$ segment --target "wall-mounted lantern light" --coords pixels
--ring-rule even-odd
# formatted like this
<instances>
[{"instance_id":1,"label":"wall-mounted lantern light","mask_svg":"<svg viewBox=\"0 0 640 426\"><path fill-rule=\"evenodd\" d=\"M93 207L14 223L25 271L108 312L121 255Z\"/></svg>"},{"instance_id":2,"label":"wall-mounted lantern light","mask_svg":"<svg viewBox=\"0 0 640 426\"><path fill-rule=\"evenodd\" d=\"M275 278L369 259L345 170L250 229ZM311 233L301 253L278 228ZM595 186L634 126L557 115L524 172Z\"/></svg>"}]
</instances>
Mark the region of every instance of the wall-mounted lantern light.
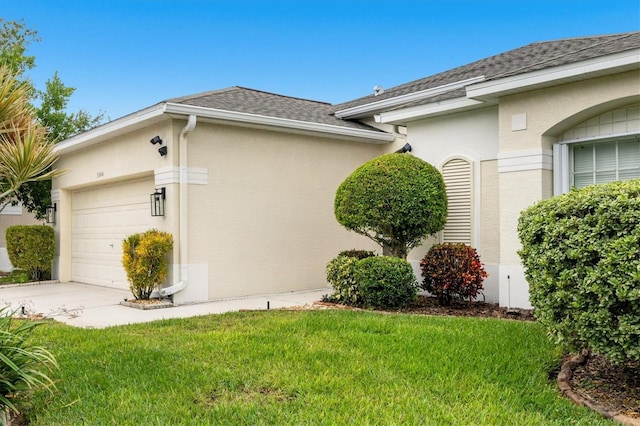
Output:
<instances>
[{"instance_id":1,"label":"wall-mounted lantern light","mask_svg":"<svg viewBox=\"0 0 640 426\"><path fill-rule=\"evenodd\" d=\"M150 194L151 210L151 216L165 216L165 203L166 195L165 188L163 187L161 188L156 188L154 193Z\"/></svg>"},{"instance_id":2,"label":"wall-mounted lantern light","mask_svg":"<svg viewBox=\"0 0 640 426\"><path fill-rule=\"evenodd\" d=\"M167 155L167 148L168 147L164 146L158 149L159 154L163 157Z\"/></svg>"},{"instance_id":3,"label":"wall-mounted lantern light","mask_svg":"<svg viewBox=\"0 0 640 426\"><path fill-rule=\"evenodd\" d=\"M56 216L57 206L55 202L54 204L46 207L46 222L49 224L55 224L56 222Z\"/></svg>"},{"instance_id":4,"label":"wall-mounted lantern light","mask_svg":"<svg viewBox=\"0 0 640 426\"><path fill-rule=\"evenodd\" d=\"M154 145L158 144L162 144L163 142L161 138L158 136L154 136L150 141L150 143Z\"/></svg>"}]
</instances>

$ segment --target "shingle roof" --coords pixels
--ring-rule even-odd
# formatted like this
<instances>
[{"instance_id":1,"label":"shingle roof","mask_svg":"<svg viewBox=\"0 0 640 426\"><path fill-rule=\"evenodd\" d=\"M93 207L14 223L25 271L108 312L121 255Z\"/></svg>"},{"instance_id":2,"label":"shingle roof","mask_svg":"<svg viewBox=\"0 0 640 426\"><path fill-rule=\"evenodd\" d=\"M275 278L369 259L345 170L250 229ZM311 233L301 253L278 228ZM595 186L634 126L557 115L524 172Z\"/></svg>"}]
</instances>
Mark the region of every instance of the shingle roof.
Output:
<instances>
[{"instance_id":1,"label":"shingle roof","mask_svg":"<svg viewBox=\"0 0 640 426\"><path fill-rule=\"evenodd\" d=\"M640 44L640 32L625 33L608 35L564 39L552 41L534 43L421 79L388 89L378 96L371 95L336 105L334 110L338 111L436 87L484 75L485 80L492 80L572 63L639 48ZM455 98L460 95L460 90L439 95L430 101L435 101Z\"/></svg>"},{"instance_id":2,"label":"shingle roof","mask_svg":"<svg viewBox=\"0 0 640 426\"><path fill-rule=\"evenodd\" d=\"M331 125L349 128L376 131L380 130L356 121L338 119L333 115L334 107L328 103L280 95L242 87L234 86L225 89L217 90L167 100L163 102L173 103L217 109L221 110L253 114L262 116L288 119L306 122Z\"/></svg>"}]
</instances>

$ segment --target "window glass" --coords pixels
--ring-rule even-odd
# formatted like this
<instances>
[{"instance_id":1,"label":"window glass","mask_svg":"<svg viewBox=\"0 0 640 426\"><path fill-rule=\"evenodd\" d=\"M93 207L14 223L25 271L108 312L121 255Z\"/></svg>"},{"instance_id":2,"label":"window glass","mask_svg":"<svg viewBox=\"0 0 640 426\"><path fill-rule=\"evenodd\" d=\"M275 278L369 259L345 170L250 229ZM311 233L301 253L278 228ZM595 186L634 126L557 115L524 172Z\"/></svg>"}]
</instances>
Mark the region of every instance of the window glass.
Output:
<instances>
[{"instance_id":1,"label":"window glass","mask_svg":"<svg viewBox=\"0 0 640 426\"><path fill-rule=\"evenodd\" d=\"M603 142L595 142L572 145L573 161L573 186L579 188L596 183L604 183L621 180L640 178L640 142L639 138Z\"/></svg>"}]
</instances>

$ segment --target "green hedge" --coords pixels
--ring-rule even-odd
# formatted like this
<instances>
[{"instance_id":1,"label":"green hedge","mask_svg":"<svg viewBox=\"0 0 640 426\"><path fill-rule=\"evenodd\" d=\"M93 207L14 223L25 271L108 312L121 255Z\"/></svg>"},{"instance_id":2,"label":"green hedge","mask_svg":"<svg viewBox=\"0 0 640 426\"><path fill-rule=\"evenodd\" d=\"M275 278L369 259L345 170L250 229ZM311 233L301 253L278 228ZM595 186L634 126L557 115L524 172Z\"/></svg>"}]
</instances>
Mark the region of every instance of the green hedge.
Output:
<instances>
[{"instance_id":1,"label":"green hedge","mask_svg":"<svg viewBox=\"0 0 640 426\"><path fill-rule=\"evenodd\" d=\"M359 260L377 255L373 251L361 250L356 250L354 249L341 252L327 264L326 273L327 281L332 285L334 292L331 299L339 303L354 306L362 306L364 302L361 296L360 289L355 278L355 269Z\"/></svg>"},{"instance_id":2,"label":"green hedge","mask_svg":"<svg viewBox=\"0 0 640 426\"><path fill-rule=\"evenodd\" d=\"M410 264L406 260L394 257L382 256L376 256L363 259L358 261L355 268L355 279L358 284L363 302L366 307L373 308L393 309L405 307L415 299L418 288L418 284Z\"/></svg>"},{"instance_id":3,"label":"green hedge","mask_svg":"<svg viewBox=\"0 0 640 426\"><path fill-rule=\"evenodd\" d=\"M640 179L592 186L540 202L524 211L519 218L518 233L523 246L520 253L530 287L530 299L537 317L556 341L574 350L589 349L619 363L625 359L640 360Z\"/></svg>"},{"instance_id":4,"label":"green hedge","mask_svg":"<svg viewBox=\"0 0 640 426\"><path fill-rule=\"evenodd\" d=\"M53 228L45 225L20 225L9 227L6 232L6 237L7 249L10 261L14 267L29 272L32 280L40 280L50 278L51 268L55 252L55 236Z\"/></svg>"}]
</instances>

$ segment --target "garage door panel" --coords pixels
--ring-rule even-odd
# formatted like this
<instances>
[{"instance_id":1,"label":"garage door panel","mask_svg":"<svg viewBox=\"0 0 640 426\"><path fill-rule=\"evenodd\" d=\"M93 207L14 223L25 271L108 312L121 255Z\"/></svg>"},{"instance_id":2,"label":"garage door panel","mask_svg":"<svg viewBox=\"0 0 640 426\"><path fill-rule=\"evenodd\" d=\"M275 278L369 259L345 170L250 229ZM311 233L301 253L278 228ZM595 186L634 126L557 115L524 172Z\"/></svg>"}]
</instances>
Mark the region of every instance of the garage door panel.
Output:
<instances>
[{"instance_id":1,"label":"garage door panel","mask_svg":"<svg viewBox=\"0 0 640 426\"><path fill-rule=\"evenodd\" d=\"M149 195L155 189L152 177L78 191L73 193L72 204L72 279L75 281L127 289L129 287L121 261L122 253L121 248L123 239L131 234L145 231L152 227L149 203Z\"/></svg>"}]
</instances>

